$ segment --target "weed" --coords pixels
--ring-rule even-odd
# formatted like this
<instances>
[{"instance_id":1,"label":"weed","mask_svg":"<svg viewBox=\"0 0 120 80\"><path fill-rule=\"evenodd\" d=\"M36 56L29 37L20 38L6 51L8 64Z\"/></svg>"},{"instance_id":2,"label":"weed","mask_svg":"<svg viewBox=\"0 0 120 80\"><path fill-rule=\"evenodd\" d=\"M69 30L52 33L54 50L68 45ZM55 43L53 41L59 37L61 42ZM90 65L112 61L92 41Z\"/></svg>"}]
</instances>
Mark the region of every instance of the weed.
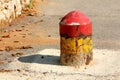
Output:
<instances>
[{"instance_id":1,"label":"weed","mask_svg":"<svg viewBox=\"0 0 120 80\"><path fill-rule=\"evenodd\" d=\"M34 4L33 5L34 0L30 0L30 3L25 6L27 8L33 8Z\"/></svg>"}]
</instances>

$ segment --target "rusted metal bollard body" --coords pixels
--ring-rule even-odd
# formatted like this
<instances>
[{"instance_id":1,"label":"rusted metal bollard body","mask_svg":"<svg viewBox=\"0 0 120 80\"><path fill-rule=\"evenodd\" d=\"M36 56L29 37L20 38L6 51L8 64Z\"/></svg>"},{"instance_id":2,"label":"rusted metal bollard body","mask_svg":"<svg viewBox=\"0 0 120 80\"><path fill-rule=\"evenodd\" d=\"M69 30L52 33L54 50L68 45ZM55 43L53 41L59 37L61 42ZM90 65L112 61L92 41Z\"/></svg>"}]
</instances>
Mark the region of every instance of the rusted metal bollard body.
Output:
<instances>
[{"instance_id":1,"label":"rusted metal bollard body","mask_svg":"<svg viewBox=\"0 0 120 80\"><path fill-rule=\"evenodd\" d=\"M69 13L64 17L63 18L60 23L60 43L61 49L60 62L61 64L66 65L77 66L88 65L93 58L93 54L92 49L93 49L92 40L92 24L89 18L84 14L78 11L73 11Z\"/></svg>"}]
</instances>

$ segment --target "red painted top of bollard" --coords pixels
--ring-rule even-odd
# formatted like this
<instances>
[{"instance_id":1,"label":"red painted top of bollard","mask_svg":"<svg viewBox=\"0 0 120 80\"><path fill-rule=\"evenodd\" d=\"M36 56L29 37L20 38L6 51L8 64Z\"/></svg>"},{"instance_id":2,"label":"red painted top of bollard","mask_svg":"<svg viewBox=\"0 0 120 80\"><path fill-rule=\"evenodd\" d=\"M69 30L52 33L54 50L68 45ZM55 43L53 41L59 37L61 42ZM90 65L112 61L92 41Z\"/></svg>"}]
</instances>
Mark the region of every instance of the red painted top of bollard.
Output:
<instances>
[{"instance_id":1,"label":"red painted top of bollard","mask_svg":"<svg viewBox=\"0 0 120 80\"><path fill-rule=\"evenodd\" d=\"M60 23L60 35L63 36L77 37L81 35L91 35L92 33L92 24L90 20L84 13L77 11L73 11L67 14L67 15L63 17Z\"/></svg>"}]
</instances>

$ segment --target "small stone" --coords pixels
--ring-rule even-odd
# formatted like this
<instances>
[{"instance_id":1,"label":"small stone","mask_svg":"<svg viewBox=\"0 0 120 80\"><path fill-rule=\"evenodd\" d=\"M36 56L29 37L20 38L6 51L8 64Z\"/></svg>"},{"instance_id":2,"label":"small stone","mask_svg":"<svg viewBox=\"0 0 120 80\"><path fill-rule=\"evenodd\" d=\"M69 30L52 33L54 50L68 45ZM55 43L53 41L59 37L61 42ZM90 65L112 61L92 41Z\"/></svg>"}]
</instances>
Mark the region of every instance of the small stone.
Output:
<instances>
[{"instance_id":1,"label":"small stone","mask_svg":"<svg viewBox=\"0 0 120 80\"><path fill-rule=\"evenodd\" d=\"M12 26L10 23L9 26Z\"/></svg>"},{"instance_id":2,"label":"small stone","mask_svg":"<svg viewBox=\"0 0 120 80\"><path fill-rule=\"evenodd\" d=\"M41 22L45 21L43 20L43 19L39 21Z\"/></svg>"},{"instance_id":3,"label":"small stone","mask_svg":"<svg viewBox=\"0 0 120 80\"><path fill-rule=\"evenodd\" d=\"M4 73L5 72L11 72L13 70L9 70L1 69L0 72Z\"/></svg>"},{"instance_id":4,"label":"small stone","mask_svg":"<svg viewBox=\"0 0 120 80\"><path fill-rule=\"evenodd\" d=\"M11 63L13 61L9 60L8 63Z\"/></svg>"},{"instance_id":5,"label":"small stone","mask_svg":"<svg viewBox=\"0 0 120 80\"><path fill-rule=\"evenodd\" d=\"M23 31L21 30L15 30L18 32Z\"/></svg>"},{"instance_id":6,"label":"small stone","mask_svg":"<svg viewBox=\"0 0 120 80\"><path fill-rule=\"evenodd\" d=\"M9 30L5 30L4 33L9 32Z\"/></svg>"},{"instance_id":7,"label":"small stone","mask_svg":"<svg viewBox=\"0 0 120 80\"><path fill-rule=\"evenodd\" d=\"M10 51L13 50L13 47L9 46L6 46L5 49L6 51Z\"/></svg>"},{"instance_id":8,"label":"small stone","mask_svg":"<svg viewBox=\"0 0 120 80\"><path fill-rule=\"evenodd\" d=\"M12 32L16 32L16 29L13 29Z\"/></svg>"},{"instance_id":9,"label":"small stone","mask_svg":"<svg viewBox=\"0 0 120 80\"><path fill-rule=\"evenodd\" d=\"M15 56L15 54L12 54L12 56Z\"/></svg>"},{"instance_id":10,"label":"small stone","mask_svg":"<svg viewBox=\"0 0 120 80\"><path fill-rule=\"evenodd\" d=\"M15 57L23 55L25 53L19 52L11 55L14 57Z\"/></svg>"},{"instance_id":11,"label":"small stone","mask_svg":"<svg viewBox=\"0 0 120 80\"><path fill-rule=\"evenodd\" d=\"M3 34L2 38L10 38L10 35L8 34L4 35Z\"/></svg>"},{"instance_id":12,"label":"small stone","mask_svg":"<svg viewBox=\"0 0 120 80\"><path fill-rule=\"evenodd\" d=\"M1 39L0 39L1 42L3 40Z\"/></svg>"},{"instance_id":13,"label":"small stone","mask_svg":"<svg viewBox=\"0 0 120 80\"><path fill-rule=\"evenodd\" d=\"M2 60L1 62L0 60L0 65L3 64Z\"/></svg>"},{"instance_id":14,"label":"small stone","mask_svg":"<svg viewBox=\"0 0 120 80\"><path fill-rule=\"evenodd\" d=\"M5 51L2 49L0 49L0 51Z\"/></svg>"},{"instance_id":15,"label":"small stone","mask_svg":"<svg viewBox=\"0 0 120 80\"><path fill-rule=\"evenodd\" d=\"M32 35L32 33L28 33L28 35Z\"/></svg>"},{"instance_id":16,"label":"small stone","mask_svg":"<svg viewBox=\"0 0 120 80\"><path fill-rule=\"evenodd\" d=\"M19 43L19 41L14 41L14 43Z\"/></svg>"},{"instance_id":17,"label":"small stone","mask_svg":"<svg viewBox=\"0 0 120 80\"><path fill-rule=\"evenodd\" d=\"M20 69L18 69L16 70L21 73L25 70Z\"/></svg>"},{"instance_id":18,"label":"small stone","mask_svg":"<svg viewBox=\"0 0 120 80\"><path fill-rule=\"evenodd\" d=\"M58 19L61 20L62 20L62 16L61 18Z\"/></svg>"},{"instance_id":19,"label":"small stone","mask_svg":"<svg viewBox=\"0 0 120 80\"><path fill-rule=\"evenodd\" d=\"M29 45L25 46L18 47L15 49L29 49L33 48Z\"/></svg>"},{"instance_id":20,"label":"small stone","mask_svg":"<svg viewBox=\"0 0 120 80\"><path fill-rule=\"evenodd\" d=\"M48 37L51 37L51 35L48 35Z\"/></svg>"},{"instance_id":21,"label":"small stone","mask_svg":"<svg viewBox=\"0 0 120 80\"><path fill-rule=\"evenodd\" d=\"M49 72L43 72L44 76L45 75Z\"/></svg>"},{"instance_id":22,"label":"small stone","mask_svg":"<svg viewBox=\"0 0 120 80\"><path fill-rule=\"evenodd\" d=\"M26 38L26 36L21 36L24 38Z\"/></svg>"},{"instance_id":23,"label":"small stone","mask_svg":"<svg viewBox=\"0 0 120 80\"><path fill-rule=\"evenodd\" d=\"M23 28L26 26L23 26L25 25L21 26Z\"/></svg>"},{"instance_id":24,"label":"small stone","mask_svg":"<svg viewBox=\"0 0 120 80\"><path fill-rule=\"evenodd\" d=\"M34 16L36 14L31 13L29 14L27 15L29 16Z\"/></svg>"}]
</instances>

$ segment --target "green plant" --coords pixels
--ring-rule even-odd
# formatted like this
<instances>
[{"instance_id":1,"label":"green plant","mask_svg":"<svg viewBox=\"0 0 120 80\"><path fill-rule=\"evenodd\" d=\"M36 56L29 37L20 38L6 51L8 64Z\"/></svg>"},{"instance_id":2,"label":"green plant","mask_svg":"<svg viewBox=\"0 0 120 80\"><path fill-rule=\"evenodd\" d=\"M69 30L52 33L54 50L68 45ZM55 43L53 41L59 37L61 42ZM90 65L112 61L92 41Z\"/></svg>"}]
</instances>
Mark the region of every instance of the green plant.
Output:
<instances>
[{"instance_id":1,"label":"green plant","mask_svg":"<svg viewBox=\"0 0 120 80\"><path fill-rule=\"evenodd\" d=\"M30 3L26 5L26 8L33 8L34 4L33 3L34 0L30 0Z\"/></svg>"},{"instance_id":2,"label":"green plant","mask_svg":"<svg viewBox=\"0 0 120 80\"><path fill-rule=\"evenodd\" d=\"M2 34L3 29L4 28L0 27L0 31Z\"/></svg>"}]
</instances>

